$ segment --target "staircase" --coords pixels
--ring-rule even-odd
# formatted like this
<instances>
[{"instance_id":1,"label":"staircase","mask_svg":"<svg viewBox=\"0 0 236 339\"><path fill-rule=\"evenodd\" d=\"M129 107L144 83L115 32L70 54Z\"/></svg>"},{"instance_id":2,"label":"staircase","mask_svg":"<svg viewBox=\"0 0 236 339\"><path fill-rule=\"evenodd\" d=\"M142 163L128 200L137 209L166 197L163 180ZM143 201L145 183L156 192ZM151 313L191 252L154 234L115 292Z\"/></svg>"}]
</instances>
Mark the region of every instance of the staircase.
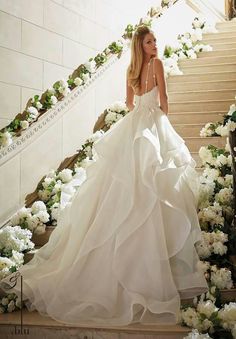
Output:
<instances>
[{"instance_id":1,"label":"staircase","mask_svg":"<svg viewBox=\"0 0 236 339\"><path fill-rule=\"evenodd\" d=\"M219 137L208 137L206 138L200 137L200 129L208 122L215 122L221 120L222 116L227 113L230 105L235 102L236 88L236 21L217 23L218 33L205 34L203 37L203 42L209 44L213 47L213 51L199 53L199 58L191 60L181 60L180 67L184 74L181 76L173 76L168 79L168 88L170 107L169 118L175 129L185 140L193 157L197 163L197 169L200 170L201 162L198 153L199 148L205 145L212 144L218 147L225 147L225 138Z\"/></svg>"},{"instance_id":2,"label":"staircase","mask_svg":"<svg viewBox=\"0 0 236 339\"><path fill-rule=\"evenodd\" d=\"M180 67L184 74L183 76L173 76L168 79L168 87L170 107L169 118L174 128L184 139L193 157L196 161L198 170L201 166L198 151L201 146L211 144L221 147L225 147L225 138L215 137L201 138L199 134L201 129L206 123L221 120L222 116L228 112L229 106L235 101L236 87L236 22L217 23L218 34L205 34L203 42L208 43L213 47L213 51L200 53L198 59L180 61ZM51 319L40 316L37 312L30 313L23 309L24 331L31 333L27 338L32 337L36 339L41 337L54 338L69 338L73 337L82 338L133 339L182 339L191 329L178 325L162 325L145 326L137 324L121 327L112 327L108 328L87 323L81 324L76 328L63 325ZM2 314L0 320L0 338L11 338L16 338L20 331L20 312L14 312L10 314ZM47 227L46 232L41 235L33 236L33 241L36 245L35 250L25 254L25 262L31 260L35 252L48 241L54 227ZM236 299L236 290L221 291L222 299L228 302ZM186 301L191 304L191 300Z\"/></svg>"}]
</instances>

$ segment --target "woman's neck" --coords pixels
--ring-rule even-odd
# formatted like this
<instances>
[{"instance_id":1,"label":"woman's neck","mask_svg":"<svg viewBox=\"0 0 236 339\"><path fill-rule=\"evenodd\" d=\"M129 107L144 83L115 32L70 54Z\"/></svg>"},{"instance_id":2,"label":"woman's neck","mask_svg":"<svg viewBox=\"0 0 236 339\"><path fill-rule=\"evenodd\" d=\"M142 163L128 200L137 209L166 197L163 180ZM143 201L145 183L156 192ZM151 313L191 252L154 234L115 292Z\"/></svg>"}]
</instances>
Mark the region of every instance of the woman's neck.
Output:
<instances>
[{"instance_id":1,"label":"woman's neck","mask_svg":"<svg viewBox=\"0 0 236 339\"><path fill-rule=\"evenodd\" d=\"M151 56L149 55L145 56L144 55L143 64L148 64L151 60L153 58L152 54Z\"/></svg>"}]
</instances>

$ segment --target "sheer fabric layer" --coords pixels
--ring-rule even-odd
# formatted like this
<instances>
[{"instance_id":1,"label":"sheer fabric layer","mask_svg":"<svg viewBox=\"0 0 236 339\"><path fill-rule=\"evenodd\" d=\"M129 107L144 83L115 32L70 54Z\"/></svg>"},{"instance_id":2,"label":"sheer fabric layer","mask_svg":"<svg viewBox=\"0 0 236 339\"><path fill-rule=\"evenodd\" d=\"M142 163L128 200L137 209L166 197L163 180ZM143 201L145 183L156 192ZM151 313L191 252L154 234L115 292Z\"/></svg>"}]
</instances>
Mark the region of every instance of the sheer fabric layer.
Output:
<instances>
[{"instance_id":1,"label":"sheer fabric layer","mask_svg":"<svg viewBox=\"0 0 236 339\"><path fill-rule=\"evenodd\" d=\"M193 297L207 289L205 278L196 269L198 258L194 245L200 238L200 230L196 210L196 202L198 194L198 175L194 168L195 164L183 140L176 132L165 115L158 106L156 98L156 86L153 90L136 99L136 108L108 131L94 146L98 160L87 169L87 179L81 187L72 202L61 213L58 225L52 234L48 243L40 249L31 261L20 269L23 279L23 294L28 310L37 310L42 314L64 323L76 325L85 320L107 325L125 325L136 322L145 324L174 323L179 319L180 296ZM0 286L4 289L9 282L10 276L1 281ZM20 296L20 280L14 288L14 292Z\"/></svg>"}]
</instances>

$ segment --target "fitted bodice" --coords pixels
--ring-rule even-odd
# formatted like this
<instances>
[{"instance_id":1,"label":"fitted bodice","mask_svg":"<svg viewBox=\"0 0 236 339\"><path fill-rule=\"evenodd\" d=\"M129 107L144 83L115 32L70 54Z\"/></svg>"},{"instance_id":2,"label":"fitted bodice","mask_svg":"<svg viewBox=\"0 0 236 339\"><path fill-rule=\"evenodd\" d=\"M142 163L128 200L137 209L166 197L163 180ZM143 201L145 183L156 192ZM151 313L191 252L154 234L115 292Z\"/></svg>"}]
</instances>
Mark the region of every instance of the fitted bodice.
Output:
<instances>
[{"instance_id":1,"label":"fitted bodice","mask_svg":"<svg viewBox=\"0 0 236 339\"><path fill-rule=\"evenodd\" d=\"M155 108L159 107L159 99L158 86L156 85L149 91L145 93L140 96L135 94L135 106L139 107L142 106L142 107Z\"/></svg>"}]
</instances>

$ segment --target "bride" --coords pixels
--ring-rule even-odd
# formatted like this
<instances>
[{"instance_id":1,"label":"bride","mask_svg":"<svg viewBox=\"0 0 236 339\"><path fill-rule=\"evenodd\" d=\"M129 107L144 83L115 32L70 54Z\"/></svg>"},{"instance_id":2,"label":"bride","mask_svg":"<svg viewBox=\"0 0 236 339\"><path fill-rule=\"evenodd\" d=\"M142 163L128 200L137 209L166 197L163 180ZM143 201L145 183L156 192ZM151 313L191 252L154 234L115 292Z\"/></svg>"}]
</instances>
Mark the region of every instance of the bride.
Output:
<instances>
[{"instance_id":1,"label":"bride","mask_svg":"<svg viewBox=\"0 0 236 339\"><path fill-rule=\"evenodd\" d=\"M23 299L29 311L36 310L41 314L67 324L78 325L84 321L110 325L125 325L137 322L145 324L174 323L178 321L181 298L191 298L207 290L207 283L202 273L197 270L198 257L194 245L200 238L200 229L196 210L198 189L198 175L194 168L196 164L184 142L171 125L167 117L168 105L162 62L157 58L156 40L152 31L141 25L133 35L131 61L127 74L127 102L130 112L94 144L96 161L87 168L87 179L79 189L72 202L61 211L58 224L51 236L48 243L41 248L30 262L18 269L23 278ZM15 272L1 281L0 286L7 292L9 287L13 287L10 291L20 296L20 278L14 282Z\"/></svg>"}]
</instances>

